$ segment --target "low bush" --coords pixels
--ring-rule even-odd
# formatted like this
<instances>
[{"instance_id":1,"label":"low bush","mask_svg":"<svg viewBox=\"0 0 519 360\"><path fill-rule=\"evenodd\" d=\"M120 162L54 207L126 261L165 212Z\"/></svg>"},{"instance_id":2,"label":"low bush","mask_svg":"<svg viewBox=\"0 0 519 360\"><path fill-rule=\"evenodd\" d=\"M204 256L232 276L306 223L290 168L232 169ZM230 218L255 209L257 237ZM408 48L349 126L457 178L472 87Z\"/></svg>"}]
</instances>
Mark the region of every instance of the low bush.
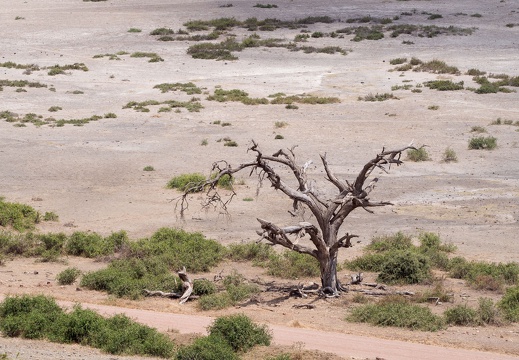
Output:
<instances>
[{"instance_id":1,"label":"low bush","mask_svg":"<svg viewBox=\"0 0 519 360\"><path fill-rule=\"evenodd\" d=\"M41 214L31 206L19 203L6 202L0 196L0 226L5 227L11 227L18 231L23 231L33 229L35 224L39 223L41 220Z\"/></svg>"},{"instance_id":2,"label":"low bush","mask_svg":"<svg viewBox=\"0 0 519 360\"><path fill-rule=\"evenodd\" d=\"M264 243L260 243L252 242L254 243L232 244L228 246L229 250L228 255L231 260L236 261L252 261L255 263L263 263L269 260L269 259L274 253L273 247Z\"/></svg>"},{"instance_id":3,"label":"low bush","mask_svg":"<svg viewBox=\"0 0 519 360\"><path fill-rule=\"evenodd\" d=\"M68 268L59 273L56 277L56 279L59 285L70 285L74 283L82 272L78 269L73 267L72 268Z\"/></svg>"},{"instance_id":4,"label":"low bush","mask_svg":"<svg viewBox=\"0 0 519 360\"><path fill-rule=\"evenodd\" d=\"M491 150L495 149L497 146L497 138L490 136L485 137L483 136L478 136L480 137L475 137L470 139L469 141L468 148L472 150L473 149L479 150L477 149Z\"/></svg>"},{"instance_id":5,"label":"low bush","mask_svg":"<svg viewBox=\"0 0 519 360\"><path fill-rule=\"evenodd\" d=\"M414 162L428 161L430 158L428 153L426 149L422 147L422 148L408 150L407 153L407 159Z\"/></svg>"},{"instance_id":6,"label":"low bush","mask_svg":"<svg viewBox=\"0 0 519 360\"><path fill-rule=\"evenodd\" d=\"M179 291L181 284L176 275L171 274L171 269L176 270L185 266L187 271L192 273L207 271L221 261L226 253L226 248L215 241L207 239L200 233L189 233L182 230L167 228L161 228L148 239L143 239L130 243L123 257L112 261L107 268L98 271L85 274L81 281L81 286L95 290L106 291L119 297L140 298L144 289L155 290Z\"/></svg>"},{"instance_id":7,"label":"low bush","mask_svg":"<svg viewBox=\"0 0 519 360\"><path fill-rule=\"evenodd\" d=\"M199 192L203 191L203 186L200 185L205 182L206 178L203 174L199 173L190 173L186 174L182 174L174 177L167 183L166 187L172 189L176 189L183 192L189 189L191 193L192 192Z\"/></svg>"},{"instance_id":8,"label":"low bush","mask_svg":"<svg viewBox=\"0 0 519 360\"><path fill-rule=\"evenodd\" d=\"M274 254L270 256L268 262L262 265L267 268L267 273L270 275L283 278L295 279L307 277L315 277L320 275L320 270L318 261L313 257L307 254L298 253L294 251L287 250L280 254Z\"/></svg>"},{"instance_id":9,"label":"low bush","mask_svg":"<svg viewBox=\"0 0 519 360\"><path fill-rule=\"evenodd\" d=\"M471 308L465 304L463 305L458 305L451 308L445 311L444 314L447 324L462 326L477 325L478 323L478 316L477 311Z\"/></svg>"},{"instance_id":10,"label":"low bush","mask_svg":"<svg viewBox=\"0 0 519 360\"><path fill-rule=\"evenodd\" d=\"M442 161L446 163L454 162L458 162L458 158L456 153L452 148L448 147L449 148L446 148L442 156Z\"/></svg>"},{"instance_id":11,"label":"low bush","mask_svg":"<svg viewBox=\"0 0 519 360\"><path fill-rule=\"evenodd\" d=\"M491 263L475 261L470 262L460 257L454 257L449 262L447 268L451 277L466 280L471 286L475 288L495 291L502 289L504 285L515 285L519 283L519 264L515 263Z\"/></svg>"},{"instance_id":12,"label":"low bush","mask_svg":"<svg viewBox=\"0 0 519 360\"><path fill-rule=\"evenodd\" d=\"M430 267L436 267L442 269L446 268L449 262L447 254L455 250L454 246L442 243L438 235L433 233L424 233L419 236L420 246L414 245L410 237L400 232L393 235L378 237L373 239L370 245L365 248L365 254L352 260L344 262L344 266L352 270L359 271L363 271L380 272L379 280L394 283L410 283L423 282L430 279Z\"/></svg>"},{"instance_id":13,"label":"low bush","mask_svg":"<svg viewBox=\"0 0 519 360\"><path fill-rule=\"evenodd\" d=\"M384 283L393 284L413 284L420 283L430 278L430 267L428 258L423 255L417 253L409 250L398 250L391 252L391 256L388 256L382 265L377 280Z\"/></svg>"},{"instance_id":14,"label":"low bush","mask_svg":"<svg viewBox=\"0 0 519 360\"><path fill-rule=\"evenodd\" d=\"M378 326L389 326L407 328L412 330L435 331L442 329L445 327L442 317L433 314L428 308L417 305L410 304L407 300L401 297L393 297L391 296L380 302L375 304L367 304L358 306L353 309L351 313L345 320L355 322L363 322Z\"/></svg>"},{"instance_id":15,"label":"low bush","mask_svg":"<svg viewBox=\"0 0 519 360\"><path fill-rule=\"evenodd\" d=\"M499 309L503 312L504 317L509 321L515 322L519 322L519 286L515 286L507 289L506 292L498 304Z\"/></svg>"},{"instance_id":16,"label":"low bush","mask_svg":"<svg viewBox=\"0 0 519 360\"><path fill-rule=\"evenodd\" d=\"M223 338L231 348L237 352L245 352L257 345L262 345L269 346L272 336L267 327L254 324L250 318L242 314L237 314L217 318L208 329L210 338L214 336Z\"/></svg>"},{"instance_id":17,"label":"low bush","mask_svg":"<svg viewBox=\"0 0 519 360\"><path fill-rule=\"evenodd\" d=\"M464 89L464 83L463 81L456 83L455 83L450 80L435 80L433 81L429 81L424 83L424 86L440 91L451 91L460 90Z\"/></svg>"},{"instance_id":18,"label":"low bush","mask_svg":"<svg viewBox=\"0 0 519 360\"><path fill-rule=\"evenodd\" d=\"M197 338L191 345L182 347L179 349L174 358L176 360L220 360L224 359L229 360L238 360L239 356L234 352L232 347L221 337L216 336L202 336L204 337Z\"/></svg>"},{"instance_id":19,"label":"low bush","mask_svg":"<svg viewBox=\"0 0 519 360\"><path fill-rule=\"evenodd\" d=\"M112 354L133 355L147 355L165 357L173 356L174 345L166 336L149 327L136 323L123 315L117 315L106 319L91 310L86 310L77 305L71 313L65 313L52 298L41 295L34 296L25 295L18 297L8 297L0 305L0 329L5 336L35 339L47 339L54 342L65 343L76 343L95 347Z\"/></svg>"}]
</instances>

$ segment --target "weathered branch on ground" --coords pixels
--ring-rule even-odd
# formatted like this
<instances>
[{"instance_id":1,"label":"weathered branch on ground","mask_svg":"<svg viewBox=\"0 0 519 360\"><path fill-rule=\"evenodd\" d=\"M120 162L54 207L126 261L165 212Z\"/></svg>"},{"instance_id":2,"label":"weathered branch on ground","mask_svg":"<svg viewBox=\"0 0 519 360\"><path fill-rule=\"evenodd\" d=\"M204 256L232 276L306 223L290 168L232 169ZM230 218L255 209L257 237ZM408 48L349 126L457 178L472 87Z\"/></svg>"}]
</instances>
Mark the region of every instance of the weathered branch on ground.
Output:
<instances>
[{"instance_id":1,"label":"weathered branch on ground","mask_svg":"<svg viewBox=\"0 0 519 360\"><path fill-rule=\"evenodd\" d=\"M145 288L143 291L146 296L154 296L165 297L169 298L180 299L179 304L183 304L187 301L191 299L198 299L199 297L195 295L192 295L193 289L193 283L187 274L185 266L183 269L178 271L177 273L180 278L182 282L182 287L183 293L170 292L166 292L155 290L157 291L151 291Z\"/></svg>"}]
</instances>

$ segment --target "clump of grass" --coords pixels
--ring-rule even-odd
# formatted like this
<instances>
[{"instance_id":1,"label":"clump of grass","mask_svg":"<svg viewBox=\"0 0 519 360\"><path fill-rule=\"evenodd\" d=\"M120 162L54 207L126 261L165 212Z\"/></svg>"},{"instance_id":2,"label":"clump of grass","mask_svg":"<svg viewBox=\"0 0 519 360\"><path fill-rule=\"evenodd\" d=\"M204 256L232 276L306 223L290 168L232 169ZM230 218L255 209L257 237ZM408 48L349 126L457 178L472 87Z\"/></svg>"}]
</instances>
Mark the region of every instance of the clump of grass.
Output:
<instances>
[{"instance_id":1,"label":"clump of grass","mask_svg":"<svg viewBox=\"0 0 519 360\"><path fill-rule=\"evenodd\" d=\"M395 59L391 59L390 62L391 65L398 65L406 63L408 59L406 58L393 58Z\"/></svg>"},{"instance_id":2,"label":"clump of grass","mask_svg":"<svg viewBox=\"0 0 519 360\"><path fill-rule=\"evenodd\" d=\"M437 105L431 105L426 109L431 110L433 110L434 111L439 109L439 106Z\"/></svg>"},{"instance_id":3,"label":"clump of grass","mask_svg":"<svg viewBox=\"0 0 519 360\"><path fill-rule=\"evenodd\" d=\"M200 173L188 173L186 174L182 174L174 177L167 183L166 187L170 189L176 189L183 192L189 189L192 192L199 192L204 190L202 184L206 181L206 177Z\"/></svg>"},{"instance_id":4,"label":"clump of grass","mask_svg":"<svg viewBox=\"0 0 519 360\"><path fill-rule=\"evenodd\" d=\"M415 162L427 161L431 159L427 151L424 147L420 147L422 148L408 150L407 152L407 156L408 160Z\"/></svg>"},{"instance_id":5,"label":"clump of grass","mask_svg":"<svg viewBox=\"0 0 519 360\"><path fill-rule=\"evenodd\" d=\"M481 70L474 68L470 68L472 69L467 70L466 75L475 76L482 76L486 74L486 72L484 71L479 71Z\"/></svg>"},{"instance_id":6,"label":"clump of grass","mask_svg":"<svg viewBox=\"0 0 519 360\"><path fill-rule=\"evenodd\" d=\"M89 71L88 67L83 63L73 63L75 64L65 65L59 65L57 64L53 66L49 67L47 67L48 71L48 75L52 76L56 75L63 74L68 70L74 70Z\"/></svg>"},{"instance_id":7,"label":"clump of grass","mask_svg":"<svg viewBox=\"0 0 519 360\"><path fill-rule=\"evenodd\" d=\"M223 283L224 287L224 291L207 295L201 297L198 303L199 308L203 310L212 310L223 309L236 304L248 298L252 295L259 292L259 289L256 285L248 283L243 276L235 271L234 270L231 274L225 277Z\"/></svg>"},{"instance_id":8,"label":"clump of grass","mask_svg":"<svg viewBox=\"0 0 519 360\"><path fill-rule=\"evenodd\" d=\"M379 326L388 326L406 328L413 330L432 331L437 331L443 329L445 325L442 317L433 314L428 308L417 305L410 304L405 298L391 296L375 304L367 304L355 307L346 319L347 321L356 322L364 322Z\"/></svg>"},{"instance_id":9,"label":"clump of grass","mask_svg":"<svg viewBox=\"0 0 519 360\"><path fill-rule=\"evenodd\" d=\"M190 360L194 359L213 360L225 359L230 360L239 360L239 357L227 343L226 341L219 337L203 336L198 338L190 345L181 347L175 355L175 360Z\"/></svg>"},{"instance_id":10,"label":"clump of grass","mask_svg":"<svg viewBox=\"0 0 519 360\"><path fill-rule=\"evenodd\" d=\"M57 221L59 220L59 216L55 213L51 211L52 212L45 212L44 217L43 215L43 220L46 221Z\"/></svg>"},{"instance_id":11,"label":"clump of grass","mask_svg":"<svg viewBox=\"0 0 519 360\"><path fill-rule=\"evenodd\" d=\"M301 95L291 95L293 96L279 95L275 96L270 102L272 104L283 104L292 105L293 103L308 104L312 105L321 104L327 104L340 103L340 99L336 97L322 97L303 94Z\"/></svg>"},{"instance_id":12,"label":"clump of grass","mask_svg":"<svg viewBox=\"0 0 519 360\"><path fill-rule=\"evenodd\" d=\"M74 267L70 268L68 268L59 273L56 277L56 279L59 285L70 285L74 283L81 274L80 270Z\"/></svg>"},{"instance_id":13,"label":"clump of grass","mask_svg":"<svg viewBox=\"0 0 519 360\"><path fill-rule=\"evenodd\" d=\"M239 144L235 141L233 140L226 140L228 141L224 141L224 146L231 147L237 147L238 145Z\"/></svg>"},{"instance_id":14,"label":"clump of grass","mask_svg":"<svg viewBox=\"0 0 519 360\"><path fill-rule=\"evenodd\" d=\"M437 59L435 59L428 62L423 63L414 69L414 71L418 71L427 72L438 74L451 74L458 75L461 73L457 67L447 65L445 62Z\"/></svg>"},{"instance_id":15,"label":"clump of grass","mask_svg":"<svg viewBox=\"0 0 519 360\"><path fill-rule=\"evenodd\" d=\"M135 28L133 27L129 29L128 32L131 33L138 33L142 32L142 29L138 28Z\"/></svg>"},{"instance_id":16,"label":"clump of grass","mask_svg":"<svg viewBox=\"0 0 519 360\"><path fill-rule=\"evenodd\" d=\"M275 128L286 128L284 127L288 126L288 123L284 121L276 121L274 124Z\"/></svg>"},{"instance_id":17,"label":"clump of grass","mask_svg":"<svg viewBox=\"0 0 519 360\"><path fill-rule=\"evenodd\" d=\"M284 139L284 136L279 134L278 134L273 138L277 140Z\"/></svg>"},{"instance_id":18,"label":"clump of grass","mask_svg":"<svg viewBox=\"0 0 519 360\"><path fill-rule=\"evenodd\" d=\"M464 83L463 81L456 83L455 83L450 80L435 80L433 81L429 81L424 83L424 86L440 91L451 91L460 90L464 89Z\"/></svg>"},{"instance_id":19,"label":"clump of grass","mask_svg":"<svg viewBox=\"0 0 519 360\"><path fill-rule=\"evenodd\" d=\"M162 93L165 93L171 91L182 91L189 95L200 94L202 93L202 89L198 87L193 83L191 82L187 82L189 83L164 83L157 85L156 85L152 88L154 88L160 89Z\"/></svg>"},{"instance_id":20,"label":"clump of grass","mask_svg":"<svg viewBox=\"0 0 519 360\"><path fill-rule=\"evenodd\" d=\"M161 62L165 60L156 53L148 52L135 52L131 54L130 57L137 58L149 58L148 62L154 63L155 62Z\"/></svg>"},{"instance_id":21,"label":"clump of grass","mask_svg":"<svg viewBox=\"0 0 519 360\"><path fill-rule=\"evenodd\" d=\"M169 28L162 27L160 28L155 29L150 32L150 35L171 35L175 33L173 29Z\"/></svg>"},{"instance_id":22,"label":"clump of grass","mask_svg":"<svg viewBox=\"0 0 519 360\"><path fill-rule=\"evenodd\" d=\"M207 146L208 144L208 139L203 139L200 144L202 146Z\"/></svg>"},{"instance_id":23,"label":"clump of grass","mask_svg":"<svg viewBox=\"0 0 519 360\"><path fill-rule=\"evenodd\" d=\"M270 275L282 278L296 279L303 277L314 277L319 276L320 272L319 268L319 264L317 260L311 256L306 254L302 254L292 251L285 251L280 254L272 254L269 258L268 262L262 265L267 268L267 273Z\"/></svg>"},{"instance_id":24,"label":"clump of grass","mask_svg":"<svg viewBox=\"0 0 519 360\"><path fill-rule=\"evenodd\" d=\"M112 354L123 355L147 355L168 358L174 354L174 344L166 336L149 327L136 323L124 315L116 315L107 319L91 310L83 309L78 305L69 313L65 313L56 303L54 299L40 295L34 296L24 295L19 297L8 297L0 305L0 328L5 336L33 339L44 339L60 343L74 343L91 346Z\"/></svg>"},{"instance_id":25,"label":"clump of grass","mask_svg":"<svg viewBox=\"0 0 519 360\"><path fill-rule=\"evenodd\" d=\"M60 110L61 110L63 109L59 106L52 106L47 110L50 112L56 112Z\"/></svg>"},{"instance_id":26,"label":"clump of grass","mask_svg":"<svg viewBox=\"0 0 519 360\"><path fill-rule=\"evenodd\" d=\"M258 3L252 7L261 8L266 8L268 9L273 8L277 8L278 6L274 4L263 4Z\"/></svg>"},{"instance_id":27,"label":"clump of grass","mask_svg":"<svg viewBox=\"0 0 519 360\"><path fill-rule=\"evenodd\" d=\"M449 148L446 148L442 156L442 161L446 163L454 162L458 162L458 158L456 153L452 148L448 147Z\"/></svg>"},{"instance_id":28,"label":"clump of grass","mask_svg":"<svg viewBox=\"0 0 519 360\"><path fill-rule=\"evenodd\" d=\"M211 101L224 102L231 101L240 102L246 105L254 105L267 104L269 103L268 99L264 98L250 98L248 93L242 90L236 89L229 90L225 90L220 88L214 89L214 94L207 97L207 100Z\"/></svg>"},{"instance_id":29,"label":"clump of grass","mask_svg":"<svg viewBox=\"0 0 519 360\"><path fill-rule=\"evenodd\" d=\"M143 170L144 171L155 171L154 167L150 165L148 165L144 167Z\"/></svg>"},{"instance_id":30,"label":"clump of grass","mask_svg":"<svg viewBox=\"0 0 519 360\"><path fill-rule=\"evenodd\" d=\"M488 150L492 150L496 148L497 146L497 138L491 136L483 137L485 136L480 136L478 137L474 137L469 140L469 143L468 148L472 150L473 149L479 150L480 149Z\"/></svg>"},{"instance_id":31,"label":"clump of grass","mask_svg":"<svg viewBox=\"0 0 519 360\"><path fill-rule=\"evenodd\" d=\"M470 130L471 132L480 133L486 133L487 131L484 127L480 126L472 126L471 130Z\"/></svg>"},{"instance_id":32,"label":"clump of grass","mask_svg":"<svg viewBox=\"0 0 519 360\"><path fill-rule=\"evenodd\" d=\"M363 97L359 97L358 100L361 101L375 102L378 101L385 101L391 99L399 99L394 94L390 93L386 93L380 94L379 93L373 94L371 93Z\"/></svg>"}]
</instances>

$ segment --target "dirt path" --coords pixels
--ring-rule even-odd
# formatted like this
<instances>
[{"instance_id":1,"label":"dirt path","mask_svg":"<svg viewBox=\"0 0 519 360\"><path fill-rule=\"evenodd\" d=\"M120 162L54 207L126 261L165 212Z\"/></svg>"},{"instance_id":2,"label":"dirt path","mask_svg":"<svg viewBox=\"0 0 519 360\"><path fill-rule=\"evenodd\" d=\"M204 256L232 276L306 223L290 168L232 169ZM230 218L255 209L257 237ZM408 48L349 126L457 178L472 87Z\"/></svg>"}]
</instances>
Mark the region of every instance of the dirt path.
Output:
<instances>
[{"instance_id":1,"label":"dirt path","mask_svg":"<svg viewBox=\"0 0 519 360\"><path fill-rule=\"evenodd\" d=\"M297 342L303 342L306 349L318 350L335 353L340 356L359 358L380 358L390 360L409 360L413 359L430 360L438 359L447 360L463 359L480 360L507 360L517 359L516 356L428 345L399 341L382 339L307 329L295 328L276 325L269 325L273 332L273 343L279 345L292 345ZM160 331L169 331L173 329L177 330L181 333L205 333L208 326L212 321L212 317L165 313L136 309L131 309L93 304L83 304L83 306L97 311L105 315L123 313L139 322L155 327ZM73 306L71 302L59 302L64 306Z\"/></svg>"}]
</instances>

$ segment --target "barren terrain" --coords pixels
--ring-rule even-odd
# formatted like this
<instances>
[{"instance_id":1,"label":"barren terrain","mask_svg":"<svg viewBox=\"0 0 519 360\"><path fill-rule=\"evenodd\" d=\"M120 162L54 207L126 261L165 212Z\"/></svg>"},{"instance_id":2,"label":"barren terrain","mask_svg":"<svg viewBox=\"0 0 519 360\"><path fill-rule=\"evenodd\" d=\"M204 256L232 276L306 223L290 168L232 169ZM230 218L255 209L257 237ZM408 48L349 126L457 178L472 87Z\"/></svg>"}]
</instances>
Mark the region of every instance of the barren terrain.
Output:
<instances>
[{"instance_id":1,"label":"barren terrain","mask_svg":"<svg viewBox=\"0 0 519 360\"><path fill-rule=\"evenodd\" d=\"M38 226L38 232L94 231L106 235L123 228L134 239L145 237L164 226L198 231L225 244L258 240L256 216L284 225L291 225L290 202L265 185L256 197L256 179L244 176L236 187L238 195L229 207L230 217L219 212L201 211L195 195L185 220L181 220L175 208L177 193L164 187L171 177L188 172L209 173L212 163L223 158L236 164L248 160L247 148L253 138L267 152L297 145L296 153L301 163L314 159L309 172L320 183L323 175L318 154L327 153L329 164L338 175L350 180L363 164L383 148L399 148L412 142L426 145L432 161L406 163L382 176L372 198L394 202L394 206L377 209L374 215L359 210L348 218L343 230L360 235L360 244L341 253L341 260L358 255L373 236L401 231L417 235L420 231L438 232L443 241L457 245L457 254L470 259L498 262L517 261L519 204L519 133L514 125L488 125L498 118L519 121L519 93L477 94L470 90L440 91L422 87L422 92L391 90L392 86L444 79L477 87L466 71L475 68L489 73L519 76L519 26L504 26L519 23L519 3L511 0L476 1L282 0L272 9L255 8L256 1L232 1L233 7L220 7L228 2L212 1L109 0L101 2L33 0L0 0L0 61L47 66L83 63L90 69L51 76L44 69L24 75L24 70L0 67L0 80L25 80L47 84L47 88L26 87L24 93L6 85L0 93L0 111L68 119L115 113L118 118L105 118L80 126L16 126L0 118L0 194L8 201L26 203L43 212L52 211L59 215L59 222L46 222ZM309 24L309 31L331 32L348 26L345 20L369 15L378 18L401 17L398 23L477 28L470 36L414 37L410 35L354 42L351 35L308 39L308 46L339 46L348 50L347 55L292 52L284 48L250 48L237 53L236 61L198 60L185 54L192 41L158 41L148 33L161 26L177 30L188 20L207 20L223 17L293 20L311 16L329 16L342 22ZM204 317L243 311L256 320L276 326L311 329L458 348L519 355L519 326L468 328L454 327L433 334L366 326L344 322L348 299L317 300L315 310L296 310L291 307L302 300L284 300L276 306L253 304L220 312L207 312ZM0 293L4 295L23 293L46 293L60 300L200 316L193 303L182 306L164 298L129 302L91 291L76 291L76 286L58 287L54 276L72 263L84 272L100 268L107 264L84 259L69 258L67 263L39 263L31 259L14 259L0 269ZM204 108L197 112L158 112L160 106L151 106L148 113L122 107L131 101L168 100L188 101L192 96L181 92L160 93L155 84L192 82L212 94L215 88L245 90L254 98L282 92L288 95L305 94L339 97L341 103L317 105L299 104L299 109L285 109L285 105L246 105L235 102L206 101L207 94L197 95ZM85 348L0 338L1 350L19 358L113 358ZM391 71L390 59L404 57L443 61L460 69L461 75ZM499 140L495 151L467 150L472 126L482 126ZM165 61L150 63L147 58L122 57L118 61L94 55L120 52L155 52ZM459 281L447 280L458 304L464 292L471 302L479 297ZM263 38L281 38L291 42L300 30L280 29L257 33ZM358 97L392 92L399 98L378 102L358 101ZM262 269L240 264L240 272L247 276L279 281L265 276ZM459 162L442 163L442 154L448 146L456 152ZM229 272L236 264L226 262L210 273L199 276L210 278L219 271ZM237 142L237 147L224 146L221 139L227 137ZM228 31L241 38L250 34L246 29ZM366 357L385 356L378 350L360 355ZM442 18L429 21L425 13L442 14ZM57 113L47 111L52 105L63 108ZM231 126L217 126L214 122L231 122ZM275 127L275 122L287 122L287 127ZM156 171L143 171L144 166L153 166ZM140 33L127 32L131 28L143 29ZM341 277L348 278L348 271L341 271ZM336 353L342 356L359 356L355 354ZM182 325L170 326L180 331Z\"/></svg>"}]
</instances>

